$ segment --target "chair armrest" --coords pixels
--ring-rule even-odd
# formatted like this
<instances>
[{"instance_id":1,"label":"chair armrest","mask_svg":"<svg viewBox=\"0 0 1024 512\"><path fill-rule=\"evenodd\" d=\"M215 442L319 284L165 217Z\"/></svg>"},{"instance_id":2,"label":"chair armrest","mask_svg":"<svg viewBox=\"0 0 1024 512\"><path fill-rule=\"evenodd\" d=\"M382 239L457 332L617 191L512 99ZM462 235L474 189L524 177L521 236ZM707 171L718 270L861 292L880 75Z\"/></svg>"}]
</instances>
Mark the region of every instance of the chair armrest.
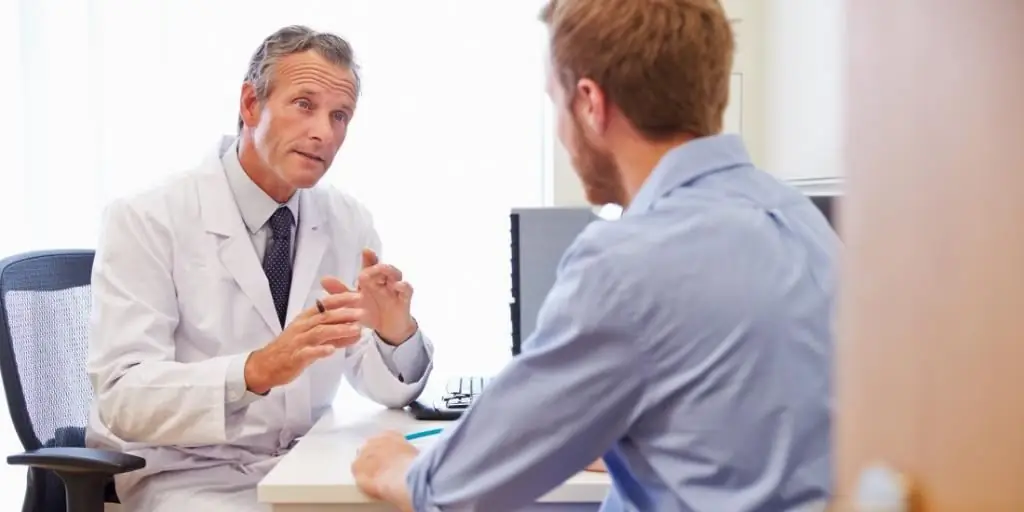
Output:
<instances>
[{"instance_id":1,"label":"chair armrest","mask_svg":"<svg viewBox=\"0 0 1024 512\"><path fill-rule=\"evenodd\" d=\"M8 464L27 466L69 473L87 473L113 475L132 471L143 468L146 464L145 459L137 456L120 452L99 449L76 447L48 447L7 457Z\"/></svg>"}]
</instances>

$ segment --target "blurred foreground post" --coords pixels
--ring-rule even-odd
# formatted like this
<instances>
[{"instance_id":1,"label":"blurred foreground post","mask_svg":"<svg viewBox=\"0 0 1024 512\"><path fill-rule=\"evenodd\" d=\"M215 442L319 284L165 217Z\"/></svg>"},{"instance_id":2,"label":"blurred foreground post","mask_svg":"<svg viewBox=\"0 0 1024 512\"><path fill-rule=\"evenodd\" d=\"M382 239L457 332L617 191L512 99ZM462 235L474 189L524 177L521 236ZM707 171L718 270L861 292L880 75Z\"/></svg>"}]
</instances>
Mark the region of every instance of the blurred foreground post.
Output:
<instances>
[{"instance_id":1,"label":"blurred foreground post","mask_svg":"<svg viewBox=\"0 0 1024 512\"><path fill-rule=\"evenodd\" d=\"M1024 511L1024 2L1017 0L847 0L845 167L848 187L840 219L845 248L837 362L837 496L833 510L858 510L851 498L862 470L878 460L905 474L916 490L915 511L940 512Z\"/></svg>"}]
</instances>

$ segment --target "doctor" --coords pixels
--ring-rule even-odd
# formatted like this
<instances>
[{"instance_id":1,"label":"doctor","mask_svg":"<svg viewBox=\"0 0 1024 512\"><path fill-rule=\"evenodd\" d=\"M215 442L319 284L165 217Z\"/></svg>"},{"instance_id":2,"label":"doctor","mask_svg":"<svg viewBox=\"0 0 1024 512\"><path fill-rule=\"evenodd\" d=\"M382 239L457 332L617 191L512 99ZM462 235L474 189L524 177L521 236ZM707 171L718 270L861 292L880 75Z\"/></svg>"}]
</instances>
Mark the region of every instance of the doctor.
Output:
<instances>
[{"instance_id":1,"label":"doctor","mask_svg":"<svg viewBox=\"0 0 1024 512\"><path fill-rule=\"evenodd\" d=\"M388 407L402 407L419 395L431 369L432 347L410 314L411 289L397 269L379 262L380 243L369 212L354 199L329 187L315 187L332 163L355 113L360 84L350 45L336 36L296 26L283 28L266 39L252 57L240 95L238 139L225 141L204 164L144 193L113 203L107 213L93 273L94 304L88 371L97 395L88 430L88 445L120 449L146 458L146 468L117 478L118 496L129 511L257 511L256 484L330 406L343 375L364 395Z\"/></svg>"}]
</instances>

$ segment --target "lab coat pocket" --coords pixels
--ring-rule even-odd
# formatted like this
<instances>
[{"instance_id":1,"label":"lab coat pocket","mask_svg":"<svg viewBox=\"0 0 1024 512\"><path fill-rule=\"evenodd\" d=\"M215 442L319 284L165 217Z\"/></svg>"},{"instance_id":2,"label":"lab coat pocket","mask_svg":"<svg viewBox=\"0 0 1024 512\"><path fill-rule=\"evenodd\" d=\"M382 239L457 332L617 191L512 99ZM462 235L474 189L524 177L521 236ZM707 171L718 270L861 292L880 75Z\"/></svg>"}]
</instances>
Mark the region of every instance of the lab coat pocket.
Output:
<instances>
[{"instance_id":1,"label":"lab coat pocket","mask_svg":"<svg viewBox=\"0 0 1024 512\"><path fill-rule=\"evenodd\" d=\"M179 328L184 340L207 357L213 357L238 353L242 347L235 346L242 333L238 332L241 319L252 316L259 323L259 319L251 302L246 300L235 280L219 268L219 264L211 265L207 262L196 261L176 278L175 283L178 294Z\"/></svg>"}]
</instances>

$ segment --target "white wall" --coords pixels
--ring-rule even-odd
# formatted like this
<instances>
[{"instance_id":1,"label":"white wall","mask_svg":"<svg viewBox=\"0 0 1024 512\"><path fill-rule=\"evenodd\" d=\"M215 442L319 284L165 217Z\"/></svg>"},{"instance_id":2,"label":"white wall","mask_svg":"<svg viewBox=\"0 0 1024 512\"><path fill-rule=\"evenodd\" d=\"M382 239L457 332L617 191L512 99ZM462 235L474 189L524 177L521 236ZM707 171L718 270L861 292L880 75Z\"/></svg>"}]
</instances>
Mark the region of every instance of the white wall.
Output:
<instances>
[{"instance_id":1,"label":"white wall","mask_svg":"<svg viewBox=\"0 0 1024 512\"><path fill-rule=\"evenodd\" d=\"M841 177L842 76L844 13L842 0L769 0L764 14L766 55L765 68L766 125L765 129L765 170L788 179L800 180Z\"/></svg>"},{"instance_id":2,"label":"white wall","mask_svg":"<svg viewBox=\"0 0 1024 512\"><path fill-rule=\"evenodd\" d=\"M753 161L757 165L764 165L765 151L765 143L764 130L766 113L765 108L764 82L767 69L765 65L766 60L765 47L763 43L766 0L724 0L723 3L733 25L736 44L736 52L733 65L733 85L730 89L730 100L727 108L725 132L741 133ZM740 123L737 130L730 121L734 111L738 111ZM738 77L742 87L735 87Z\"/></svg>"},{"instance_id":3,"label":"white wall","mask_svg":"<svg viewBox=\"0 0 1024 512\"><path fill-rule=\"evenodd\" d=\"M740 132L756 165L783 178L797 180L837 177L841 175L840 156L841 96L841 47L843 23L842 0L722 0L734 24L737 46L733 72L741 86L731 90L726 130L734 129L732 120L738 119ZM564 149L553 134L549 202L559 206L586 205L585 197Z\"/></svg>"},{"instance_id":4,"label":"white wall","mask_svg":"<svg viewBox=\"0 0 1024 512\"><path fill-rule=\"evenodd\" d=\"M572 167L569 156L564 147L558 140L554 132L555 128L554 123L547 123L551 130L551 144L552 161L550 165L550 192L545 203L557 206L587 206L587 202L581 185Z\"/></svg>"}]
</instances>

